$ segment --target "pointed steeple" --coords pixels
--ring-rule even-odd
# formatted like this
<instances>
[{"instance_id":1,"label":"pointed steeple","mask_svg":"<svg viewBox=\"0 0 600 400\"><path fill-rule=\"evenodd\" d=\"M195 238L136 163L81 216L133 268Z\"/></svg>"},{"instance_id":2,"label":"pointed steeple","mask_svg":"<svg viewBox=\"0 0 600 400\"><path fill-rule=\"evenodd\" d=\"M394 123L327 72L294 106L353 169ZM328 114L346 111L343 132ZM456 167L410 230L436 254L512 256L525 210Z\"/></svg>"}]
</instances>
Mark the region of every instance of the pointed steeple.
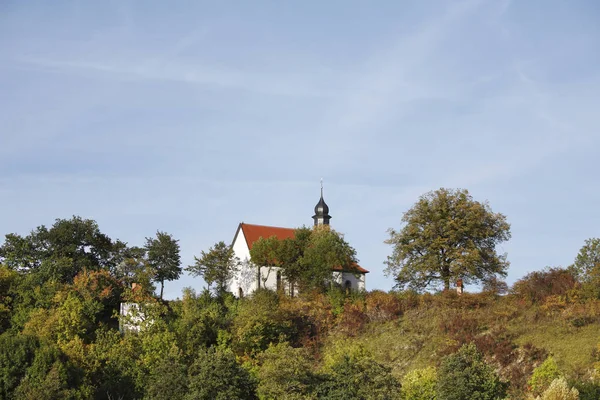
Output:
<instances>
[{"instance_id":1,"label":"pointed steeple","mask_svg":"<svg viewBox=\"0 0 600 400\"><path fill-rule=\"evenodd\" d=\"M323 181L321 178L321 196L319 201L314 209L315 213L313 217L314 223L315 226L322 225L328 225L331 218L329 214L329 208L325 202L323 196Z\"/></svg>"}]
</instances>

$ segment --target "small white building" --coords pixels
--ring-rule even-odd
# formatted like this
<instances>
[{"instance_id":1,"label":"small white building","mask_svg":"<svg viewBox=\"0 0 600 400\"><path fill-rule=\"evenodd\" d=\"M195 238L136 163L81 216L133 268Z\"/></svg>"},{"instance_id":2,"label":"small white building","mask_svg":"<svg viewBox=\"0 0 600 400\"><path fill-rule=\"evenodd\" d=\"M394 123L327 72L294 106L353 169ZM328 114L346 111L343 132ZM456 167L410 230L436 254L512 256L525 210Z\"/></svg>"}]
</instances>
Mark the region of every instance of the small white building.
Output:
<instances>
[{"instance_id":1,"label":"small white building","mask_svg":"<svg viewBox=\"0 0 600 400\"><path fill-rule=\"evenodd\" d=\"M242 263L239 273L230 281L229 291L240 297L251 293L261 287L276 290L281 289L288 293L287 285L283 282L279 268L263 266L259 268L250 262L250 251L254 243L261 238L268 238L274 236L280 240L294 237L295 229L271 226L248 224L241 222L238 227L232 243L235 255ZM332 281L349 290L365 290L365 276L369 271L356 264L351 270L344 270L340 267L332 268ZM328 207L323 198L323 190L321 187L321 197L315 208L314 225L329 225L330 216Z\"/></svg>"},{"instance_id":2,"label":"small white building","mask_svg":"<svg viewBox=\"0 0 600 400\"><path fill-rule=\"evenodd\" d=\"M152 319L150 319L147 311L152 307L153 302L149 301L135 302L137 301L121 302L120 304L119 317L119 330L121 333L130 332L134 332L138 333L153 323ZM136 283L132 283L131 290L134 293L142 290L142 286ZM138 299L143 298L143 297L138 297Z\"/></svg>"}]
</instances>

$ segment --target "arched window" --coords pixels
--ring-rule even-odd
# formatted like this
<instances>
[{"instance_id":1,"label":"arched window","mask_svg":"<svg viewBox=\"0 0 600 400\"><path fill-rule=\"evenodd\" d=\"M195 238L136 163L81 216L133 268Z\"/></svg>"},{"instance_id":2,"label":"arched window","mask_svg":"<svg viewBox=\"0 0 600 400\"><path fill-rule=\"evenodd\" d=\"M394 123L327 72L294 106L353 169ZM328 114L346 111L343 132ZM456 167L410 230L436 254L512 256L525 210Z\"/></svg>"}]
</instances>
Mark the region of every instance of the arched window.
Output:
<instances>
[{"instance_id":1,"label":"arched window","mask_svg":"<svg viewBox=\"0 0 600 400\"><path fill-rule=\"evenodd\" d=\"M239 298L243 298L243 290L240 286L238 289L238 296Z\"/></svg>"},{"instance_id":2,"label":"arched window","mask_svg":"<svg viewBox=\"0 0 600 400\"><path fill-rule=\"evenodd\" d=\"M346 293L349 293L352 288L352 284L350 280L346 280L344 286Z\"/></svg>"}]
</instances>

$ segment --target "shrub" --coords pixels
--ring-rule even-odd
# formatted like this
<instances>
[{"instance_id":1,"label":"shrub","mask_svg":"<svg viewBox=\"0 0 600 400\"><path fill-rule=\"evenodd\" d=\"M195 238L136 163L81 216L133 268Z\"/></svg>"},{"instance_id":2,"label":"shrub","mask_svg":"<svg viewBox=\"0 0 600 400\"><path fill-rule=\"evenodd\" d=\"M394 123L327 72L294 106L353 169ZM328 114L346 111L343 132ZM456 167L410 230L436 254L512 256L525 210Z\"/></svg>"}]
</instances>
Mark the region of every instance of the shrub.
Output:
<instances>
[{"instance_id":1,"label":"shrub","mask_svg":"<svg viewBox=\"0 0 600 400\"><path fill-rule=\"evenodd\" d=\"M539 366L534 370L532 375L528 382L529 388L531 393L536 396L539 395L546 390L555 379L562 377L562 375L554 359L551 355Z\"/></svg>"},{"instance_id":2,"label":"shrub","mask_svg":"<svg viewBox=\"0 0 600 400\"><path fill-rule=\"evenodd\" d=\"M435 367L428 367L423 369L412 370L406 374L402 382L402 388L401 392L404 400L436 400L437 373Z\"/></svg>"},{"instance_id":3,"label":"shrub","mask_svg":"<svg viewBox=\"0 0 600 400\"><path fill-rule=\"evenodd\" d=\"M483 335L476 337L474 341L478 350L484 354L489 359L493 360L498 363L500 367L505 367L515 361L516 357L516 353L515 351L517 347L512 340L514 336L510 334L503 328L497 328Z\"/></svg>"},{"instance_id":4,"label":"shrub","mask_svg":"<svg viewBox=\"0 0 600 400\"><path fill-rule=\"evenodd\" d=\"M364 311L364 307L362 303L346 301L343 312L339 317L338 324L338 329L343 333L349 336L355 336L360 333L368 322L368 317Z\"/></svg>"},{"instance_id":5,"label":"shrub","mask_svg":"<svg viewBox=\"0 0 600 400\"><path fill-rule=\"evenodd\" d=\"M583 381L585 382L579 381L574 383L574 387L579 391L579 400L596 400L600 399L600 382L596 382L592 380L588 381Z\"/></svg>"},{"instance_id":6,"label":"shrub","mask_svg":"<svg viewBox=\"0 0 600 400\"><path fill-rule=\"evenodd\" d=\"M502 295L506 294L508 291L508 287L507 283L503 280L499 279L495 274L488 279L483 282L482 289L482 293L495 296Z\"/></svg>"},{"instance_id":7,"label":"shrub","mask_svg":"<svg viewBox=\"0 0 600 400\"><path fill-rule=\"evenodd\" d=\"M569 387L565 379L561 377L553 380L548 388L543 392L541 396L536 399L537 400L579 400L579 391L575 388L569 388Z\"/></svg>"},{"instance_id":8,"label":"shrub","mask_svg":"<svg viewBox=\"0 0 600 400\"><path fill-rule=\"evenodd\" d=\"M408 310L413 309L418 307L421 301L421 296L416 291L408 290L407 291L397 292L389 292L391 293L395 293L399 300L401 304L402 312L404 312Z\"/></svg>"},{"instance_id":9,"label":"shrub","mask_svg":"<svg viewBox=\"0 0 600 400\"><path fill-rule=\"evenodd\" d=\"M456 353L446 357L442 362L438 374L437 397L446 400L462 400L466 399L479 400L489 400L500 399L504 397L506 392L507 386L504 382L501 382L498 376L489 365L485 363L481 354L477 350L474 344L469 344L461 347Z\"/></svg>"},{"instance_id":10,"label":"shrub","mask_svg":"<svg viewBox=\"0 0 600 400\"><path fill-rule=\"evenodd\" d=\"M503 379L510 382L510 392L511 398L523 398L528 388L527 382L536 366L548 357L545 349L539 348L530 343L527 343L513 350L514 360L506 368L502 369L501 375Z\"/></svg>"},{"instance_id":11,"label":"shrub","mask_svg":"<svg viewBox=\"0 0 600 400\"><path fill-rule=\"evenodd\" d=\"M451 314L444 317L443 318L440 323L440 330L449 336L449 338L456 344L448 349L446 354L456 351L462 345L472 342L480 331L479 322L477 319L460 314Z\"/></svg>"},{"instance_id":12,"label":"shrub","mask_svg":"<svg viewBox=\"0 0 600 400\"><path fill-rule=\"evenodd\" d=\"M402 305L399 298L392 293L388 293L378 290L367 293L365 300L366 314L370 321L387 321L396 319L402 314Z\"/></svg>"},{"instance_id":13,"label":"shrub","mask_svg":"<svg viewBox=\"0 0 600 400\"><path fill-rule=\"evenodd\" d=\"M540 302L552 295L559 296L564 296L576 286L576 279L572 272L566 269L558 268L547 268L542 271L535 271L530 273L523 278L519 280L513 285L512 292L516 295L531 302L536 303Z\"/></svg>"},{"instance_id":14,"label":"shrub","mask_svg":"<svg viewBox=\"0 0 600 400\"><path fill-rule=\"evenodd\" d=\"M330 329L334 326L335 318L333 314L331 304L327 296L316 292L315 295L305 298L304 296L292 298L287 296L281 297L279 306L283 313L294 316L294 324L297 328L298 334L298 344L305 346L318 346L322 337L326 336Z\"/></svg>"}]
</instances>

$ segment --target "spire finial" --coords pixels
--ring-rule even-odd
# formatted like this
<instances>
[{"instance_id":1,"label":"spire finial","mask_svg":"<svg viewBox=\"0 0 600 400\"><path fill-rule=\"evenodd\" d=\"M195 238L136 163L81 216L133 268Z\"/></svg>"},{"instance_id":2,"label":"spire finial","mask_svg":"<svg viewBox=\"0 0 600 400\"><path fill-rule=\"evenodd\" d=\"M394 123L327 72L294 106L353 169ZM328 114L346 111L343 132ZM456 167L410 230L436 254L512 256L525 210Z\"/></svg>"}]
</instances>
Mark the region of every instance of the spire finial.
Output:
<instances>
[{"instance_id":1,"label":"spire finial","mask_svg":"<svg viewBox=\"0 0 600 400\"><path fill-rule=\"evenodd\" d=\"M323 197L323 178L320 179L321 193L321 197Z\"/></svg>"}]
</instances>

